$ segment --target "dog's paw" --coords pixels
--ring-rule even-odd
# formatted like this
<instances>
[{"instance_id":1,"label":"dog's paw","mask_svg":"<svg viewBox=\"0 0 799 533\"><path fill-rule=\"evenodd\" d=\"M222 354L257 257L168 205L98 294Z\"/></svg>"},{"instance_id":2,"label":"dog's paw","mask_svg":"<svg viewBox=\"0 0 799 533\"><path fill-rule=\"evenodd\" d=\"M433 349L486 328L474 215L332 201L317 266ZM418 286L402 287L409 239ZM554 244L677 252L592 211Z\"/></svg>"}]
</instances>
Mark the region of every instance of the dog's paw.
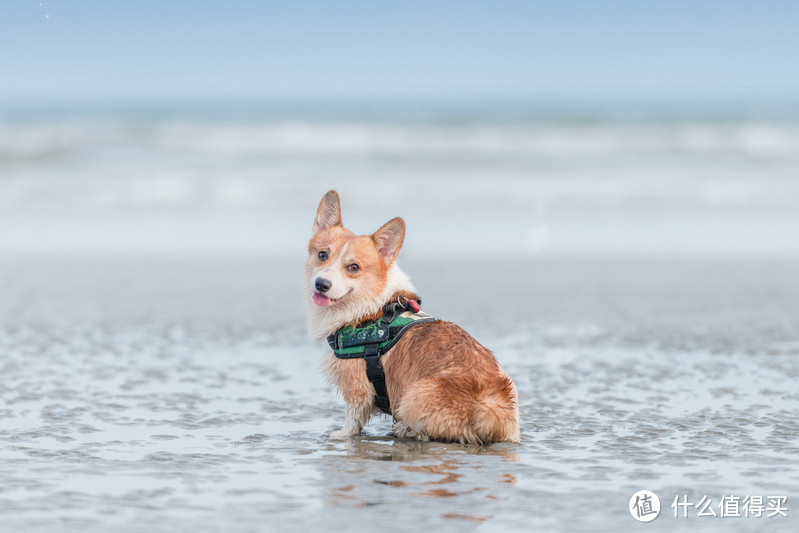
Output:
<instances>
[{"instance_id":1,"label":"dog's paw","mask_svg":"<svg viewBox=\"0 0 799 533\"><path fill-rule=\"evenodd\" d=\"M339 430L336 430L330 433L330 437L336 439L344 440L348 439L353 436L354 436L351 432L347 431L343 428Z\"/></svg>"},{"instance_id":2,"label":"dog's paw","mask_svg":"<svg viewBox=\"0 0 799 533\"><path fill-rule=\"evenodd\" d=\"M393 432L396 437L401 438L411 438L415 437L414 432L403 423L398 421L393 424Z\"/></svg>"}]
</instances>

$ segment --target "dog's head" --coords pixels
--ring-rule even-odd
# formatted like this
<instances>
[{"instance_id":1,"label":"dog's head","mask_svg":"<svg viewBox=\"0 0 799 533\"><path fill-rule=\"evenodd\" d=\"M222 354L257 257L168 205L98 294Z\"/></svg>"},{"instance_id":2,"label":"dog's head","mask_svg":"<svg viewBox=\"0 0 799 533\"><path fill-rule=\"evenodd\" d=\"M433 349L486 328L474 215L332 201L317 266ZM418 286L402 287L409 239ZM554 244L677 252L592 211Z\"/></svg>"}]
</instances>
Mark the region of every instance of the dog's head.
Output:
<instances>
[{"instance_id":1,"label":"dog's head","mask_svg":"<svg viewBox=\"0 0 799 533\"><path fill-rule=\"evenodd\" d=\"M306 264L306 280L309 296L318 308L328 310L338 310L362 308L380 299L387 288L390 272L403 243L405 232L405 223L400 217L392 219L371 235L357 235L342 226L340 202L338 194L331 189L321 200L312 227L313 234L308 247L309 255Z\"/></svg>"}]
</instances>

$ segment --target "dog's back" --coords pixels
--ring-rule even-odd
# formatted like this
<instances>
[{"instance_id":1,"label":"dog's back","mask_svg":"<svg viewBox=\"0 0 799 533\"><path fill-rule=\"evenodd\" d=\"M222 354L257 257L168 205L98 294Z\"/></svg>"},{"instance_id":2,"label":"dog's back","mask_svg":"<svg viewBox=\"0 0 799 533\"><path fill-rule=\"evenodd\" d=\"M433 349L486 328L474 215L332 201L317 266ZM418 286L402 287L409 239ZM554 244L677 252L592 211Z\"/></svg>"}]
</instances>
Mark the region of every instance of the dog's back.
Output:
<instances>
[{"instance_id":1,"label":"dog's back","mask_svg":"<svg viewBox=\"0 0 799 533\"><path fill-rule=\"evenodd\" d=\"M520 440L518 405L516 389L512 381L502 369L491 352L480 344L461 328L451 322L435 321L412 329L384 357L384 367L394 415L399 423L395 430L417 438L453 441L476 444L504 441L516 442Z\"/></svg>"}]
</instances>

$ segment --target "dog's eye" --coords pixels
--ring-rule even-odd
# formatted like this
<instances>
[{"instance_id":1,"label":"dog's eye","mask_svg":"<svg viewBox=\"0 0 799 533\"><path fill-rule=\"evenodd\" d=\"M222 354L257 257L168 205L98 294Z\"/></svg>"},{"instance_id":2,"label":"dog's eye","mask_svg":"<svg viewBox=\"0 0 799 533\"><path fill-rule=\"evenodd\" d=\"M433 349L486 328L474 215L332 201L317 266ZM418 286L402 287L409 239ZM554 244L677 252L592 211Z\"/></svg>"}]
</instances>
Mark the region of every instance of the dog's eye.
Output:
<instances>
[{"instance_id":1,"label":"dog's eye","mask_svg":"<svg viewBox=\"0 0 799 533\"><path fill-rule=\"evenodd\" d=\"M328 256L328 253L325 251L322 251L318 252L318 259L323 262L327 260Z\"/></svg>"},{"instance_id":2,"label":"dog's eye","mask_svg":"<svg viewBox=\"0 0 799 533\"><path fill-rule=\"evenodd\" d=\"M354 263L347 266L347 270L352 273L358 272L360 268L358 264L357 264Z\"/></svg>"}]
</instances>

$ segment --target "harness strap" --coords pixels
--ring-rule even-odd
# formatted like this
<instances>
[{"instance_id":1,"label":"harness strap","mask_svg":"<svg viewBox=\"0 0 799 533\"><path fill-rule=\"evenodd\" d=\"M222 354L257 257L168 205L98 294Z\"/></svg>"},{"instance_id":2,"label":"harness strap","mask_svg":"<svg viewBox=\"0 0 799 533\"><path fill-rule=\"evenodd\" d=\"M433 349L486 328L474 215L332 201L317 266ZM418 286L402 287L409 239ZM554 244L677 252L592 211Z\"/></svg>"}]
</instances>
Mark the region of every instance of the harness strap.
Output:
<instances>
[{"instance_id":1,"label":"harness strap","mask_svg":"<svg viewBox=\"0 0 799 533\"><path fill-rule=\"evenodd\" d=\"M366 371L367 377L372 384L375 390L375 405L387 414L391 414L390 403L386 383L385 376L380 359L380 355L377 344L371 344L367 346L364 358L366 362Z\"/></svg>"},{"instance_id":2,"label":"harness strap","mask_svg":"<svg viewBox=\"0 0 799 533\"><path fill-rule=\"evenodd\" d=\"M389 351L411 327L439 319L422 313L417 313L415 319L406 319L400 315L396 321L396 325L385 325L380 322L361 328L340 331L328 337L328 344L335 353L336 357L342 359L365 358L365 347L371 344L376 344L381 355Z\"/></svg>"},{"instance_id":3,"label":"harness strap","mask_svg":"<svg viewBox=\"0 0 799 533\"><path fill-rule=\"evenodd\" d=\"M346 359L363 358L366 363L366 373L375 390L375 405L386 414L392 414L389 400L384 371L380 358L413 326L437 320L436 318L418 311L418 302L415 307L410 305L412 318L405 314L409 311L406 306L398 302L385 305L383 316L375 322L361 324L354 328L344 328L329 336L328 342L337 358Z\"/></svg>"}]
</instances>

